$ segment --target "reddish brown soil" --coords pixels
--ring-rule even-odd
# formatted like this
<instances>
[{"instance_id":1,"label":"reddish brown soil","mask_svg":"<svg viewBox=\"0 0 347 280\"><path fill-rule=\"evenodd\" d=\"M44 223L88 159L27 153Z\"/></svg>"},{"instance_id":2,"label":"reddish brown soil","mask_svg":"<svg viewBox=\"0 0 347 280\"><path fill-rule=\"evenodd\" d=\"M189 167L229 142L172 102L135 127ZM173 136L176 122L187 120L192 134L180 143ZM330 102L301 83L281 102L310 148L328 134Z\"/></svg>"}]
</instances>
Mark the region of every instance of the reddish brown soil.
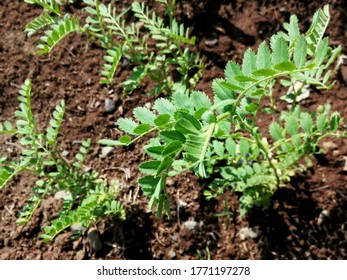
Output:
<instances>
[{"instance_id":1,"label":"reddish brown soil","mask_svg":"<svg viewBox=\"0 0 347 280\"><path fill-rule=\"evenodd\" d=\"M133 149L116 148L107 159L99 159L100 148L96 143L99 138L117 138L120 134L113 123L118 117L131 114L133 108L155 99L145 95L145 87L124 99L120 98L121 90L119 83L127 72L121 68L113 85L105 86L99 85L99 74L103 54L100 48L79 35L71 35L48 56L33 56L36 37L28 39L23 32L25 24L39 14L40 10L18 0L1 0L0 8L0 121L11 119L16 108L18 87L29 77L33 82L33 106L40 126L45 127L52 109L61 99L66 99L67 109L60 137L61 149L73 153L79 147L72 143L91 137L95 145L87 163L108 180L116 178L122 183L121 199L126 208L127 218L122 224L108 219L95 225L101 234L103 249L96 254L90 249L85 235L77 241L71 241L69 232L63 233L51 243L42 243L38 237L42 229L57 213L58 202L52 198L45 201L28 224L20 227L15 224L16 216L30 196L35 178L26 174L19 175L0 192L0 259L184 259L207 258L209 252L212 259L347 259L347 196L346 175L343 171L344 158L347 154L347 143L346 139L332 140L337 146L316 158L314 166L304 174L298 174L287 187L277 191L268 209L255 209L241 219L238 210L237 196L229 193L215 201L206 201L202 193L206 184L189 173L183 174L169 182L169 192L172 197L173 220L158 220L153 214L146 211L148 199L139 190L136 182L139 175L137 166L143 157L141 150L142 142L135 145ZM314 11L326 3L330 3L332 18L328 33L333 45L341 44L345 53L347 46L347 7L344 0L328 1L243 1L177 0L177 18L191 28L192 32L197 38L199 51L206 56L207 68L197 88L211 94L211 80L222 75L226 62L231 59L239 61L247 47L254 47L280 29L283 22L289 19L290 14L297 14L304 30L308 27ZM320 94L314 93L303 104L313 110L319 104L329 103L347 119L347 66L342 65L336 76L337 82L333 90ZM0 153L15 157L19 152L15 146L8 144L16 139L0 136ZM240 240L241 227L255 227L262 232L256 239ZM107 96L117 101L118 108L114 114L105 114L103 104ZM195 230L187 229L181 224L192 218L201 225ZM318 227L318 218L323 210L329 210L330 216ZM265 125L271 121L269 116L262 116L258 121ZM177 210L177 200L184 201L188 205ZM77 3L73 8L74 12L81 13L81 6ZM130 1L123 0L123 5L129 5ZM224 217L215 215L226 211ZM130 176L126 176L125 171L130 172ZM229 206L225 209L225 200ZM96 107L98 101L101 105Z\"/></svg>"}]
</instances>

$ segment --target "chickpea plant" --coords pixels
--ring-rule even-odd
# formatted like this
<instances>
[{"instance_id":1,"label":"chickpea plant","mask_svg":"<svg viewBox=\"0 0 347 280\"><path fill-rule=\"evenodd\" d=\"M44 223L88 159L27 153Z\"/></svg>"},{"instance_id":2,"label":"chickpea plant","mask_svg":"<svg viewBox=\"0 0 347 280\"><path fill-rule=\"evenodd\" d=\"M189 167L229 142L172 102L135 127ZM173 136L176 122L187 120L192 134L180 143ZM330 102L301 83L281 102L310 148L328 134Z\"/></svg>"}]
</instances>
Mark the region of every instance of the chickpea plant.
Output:
<instances>
[{"instance_id":1,"label":"chickpea plant","mask_svg":"<svg viewBox=\"0 0 347 280\"><path fill-rule=\"evenodd\" d=\"M170 216L170 201L165 183L168 176L173 176L190 169L203 178L209 177L212 182L204 192L208 199L224 193L227 187L240 194L240 212L242 216L254 206L266 207L275 191L286 183L298 170L305 169L310 163L310 157L317 152L319 141L328 136L345 137L347 132L341 132L342 120L338 112L331 113L329 104L319 106L318 110L310 112L302 108L296 100L301 90L286 94L281 98L292 101L290 108L276 117L276 103L274 91L277 82L284 88L299 82L304 86L309 85L322 90L331 88L334 83L328 82L332 73L330 69L341 52L341 47L329 47L329 40L324 35L330 18L328 6L316 11L310 29L303 35L299 29L298 19L294 14L290 18L290 22L284 24L284 31L271 36L270 43L262 42L256 52L250 49L245 52L241 66L232 60L226 66L224 79L218 78L213 81L213 102L204 92L196 91L188 94L184 91L177 91L169 98L157 98L151 110L141 106L133 110L133 118L120 118L117 122L118 127L127 134L117 140L101 139L100 144L114 146L130 145L142 137L156 131L158 135L151 138L144 148L151 160L141 163L139 169L145 175L138 180L144 194L150 196L149 211L156 207L158 216L162 216L163 208ZM257 121L260 110L274 113L274 121L268 126L268 134L259 128Z\"/></svg>"},{"instance_id":2,"label":"chickpea plant","mask_svg":"<svg viewBox=\"0 0 347 280\"><path fill-rule=\"evenodd\" d=\"M189 38L189 30L184 28L183 24L178 24L174 17L175 0L156 0L166 6L166 13L168 20L168 24L154 12L150 12L145 3L133 2L130 8L118 13L112 4L106 5L97 0L84 0L85 10L89 15L86 20L86 24L82 26L77 17L69 14L62 14L61 9L62 1L50 0L25 0L25 2L43 7L43 13L28 24L25 30L29 37L45 28L44 35L39 39L37 54L47 54L65 37L74 32L84 33L98 40L107 53L104 57L105 62L101 71L101 83L111 83L122 58L132 64L132 72L123 85L124 92L129 94L139 87L143 81L147 78L153 81L155 85L148 94L158 94L164 92L171 94L177 87L188 91L192 90L201 76L204 68L203 60L198 53L193 53L187 46L195 44L195 38ZM127 23L125 19L130 9L139 23ZM175 70L179 76L175 81L172 74ZM63 1L64 5L68 5L67 1Z\"/></svg>"},{"instance_id":3,"label":"chickpea plant","mask_svg":"<svg viewBox=\"0 0 347 280\"><path fill-rule=\"evenodd\" d=\"M16 223L22 225L28 222L43 199L60 191L65 193L58 218L54 219L49 226L44 228L44 232L41 236L42 240L49 241L74 224L79 224L81 228L86 228L106 216L115 216L122 220L125 219L125 212L120 202L116 200L118 189L118 182L114 181L109 185L103 180L98 177L98 173L94 171L84 171L84 162L87 156L91 143L90 139L83 141L73 163L68 162L59 151L57 140L65 109L64 101L60 102L55 108L51 119L45 132L39 131L31 109L31 81L27 79L20 89L18 99L20 103L19 108L15 113L17 120L14 127L8 120L0 124L0 134L11 134L17 137L19 146L22 149L20 159L10 161L5 157L0 157L0 191L7 182L17 174L21 172L29 172L35 174L38 178L33 189L33 194L26 205L20 213Z\"/></svg>"}]
</instances>

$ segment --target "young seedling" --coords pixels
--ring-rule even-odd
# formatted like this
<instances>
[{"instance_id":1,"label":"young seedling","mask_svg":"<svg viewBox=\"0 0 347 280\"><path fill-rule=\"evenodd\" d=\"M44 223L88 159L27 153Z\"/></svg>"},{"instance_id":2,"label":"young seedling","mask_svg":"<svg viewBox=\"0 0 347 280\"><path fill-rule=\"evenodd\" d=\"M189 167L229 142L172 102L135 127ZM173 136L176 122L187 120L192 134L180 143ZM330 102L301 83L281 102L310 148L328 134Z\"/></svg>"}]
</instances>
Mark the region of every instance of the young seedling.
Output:
<instances>
[{"instance_id":1,"label":"young seedling","mask_svg":"<svg viewBox=\"0 0 347 280\"><path fill-rule=\"evenodd\" d=\"M164 19L160 17L154 12L150 12L145 3L133 2L130 8L118 14L113 4L105 5L96 0L82 0L86 6L85 10L89 15L86 20L86 24L82 26L78 18L67 14L63 15L60 9L60 1L50 0L24 0L29 3L42 6L44 10L42 14L26 25L26 31L29 37L42 29L46 30L38 43L37 55L49 53L65 37L71 33L76 32L85 33L99 41L106 53L104 57L105 63L102 67L101 74L101 83L106 84L111 83L122 59L129 62L133 68L131 74L123 84L124 93L129 94L141 85L144 80L149 78L155 85L148 94L157 94L164 93L171 94L178 88L190 91L194 88L201 75L204 68L203 60L198 53L191 52L188 46L195 44L195 38L189 38L189 30L184 28L183 24L178 24L174 17L175 1L162 0L158 1L166 6L166 14L168 18L168 25L164 24ZM125 18L131 9L134 17L138 20L140 24L127 23ZM173 72L177 72L179 77L174 81Z\"/></svg>"},{"instance_id":2,"label":"young seedling","mask_svg":"<svg viewBox=\"0 0 347 280\"><path fill-rule=\"evenodd\" d=\"M0 124L0 134L11 134L16 136L18 140L18 145L22 150L19 160L9 160L5 157L0 157L0 190L17 174L24 171L35 174L38 178L33 189L33 195L28 199L28 203L19 214L17 224L24 224L28 222L43 199L62 191L65 193L59 217L51 222L51 225L44 228L44 233L40 237L45 241L50 241L61 232L75 224L79 224L81 229L86 228L103 217L112 215L121 219L125 219L125 212L120 202L116 200L119 185L116 181L109 185L103 180L99 178L96 171L84 172L84 162L87 156L91 144L90 140L83 141L73 163L69 163L59 152L57 140L65 109L64 101L60 102L55 108L45 133L39 130L31 110L31 80L26 80L19 90L19 109L14 113L17 120L14 127L8 120Z\"/></svg>"},{"instance_id":3,"label":"young seedling","mask_svg":"<svg viewBox=\"0 0 347 280\"><path fill-rule=\"evenodd\" d=\"M279 118L270 124L268 130L270 137L258 125L257 121L260 110L276 113L276 106L279 101L275 99L274 90L277 83L287 88L299 81L303 86L312 85L319 89L329 89L335 84L329 82L331 74L330 67L341 52L341 47L334 48L329 45L329 40L324 35L330 18L329 7L326 6L315 13L311 26L305 34L300 33L297 16L291 16L289 23L284 24L285 32L280 32L271 37L270 44L262 42L256 52L250 49L245 52L241 66L232 60L226 66L224 79L215 79L212 86L214 94L212 102L205 93L197 91L188 94L184 91L176 91L170 99L159 98L155 101L152 111L142 106L133 111L134 118L120 118L117 122L118 127L127 134L116 140L102 140L98 143L113 146L130 145L142 137L156 131L158 135L150 139L144 150L152 159L139 165L139 169L145 175L138 180L144 194L150 197L149 211L156 207L158 216L162 215L163 207L170 216L170 202L165 183L168 176L174 176L188 169L192 170L202 178L210 177L214 179L205 193L208 199L223 194L226 188L230 188L235 192L241 193L240 202L240 212L242 216L253 206L268 206L271 197L278 188L284 185L297 170L304 169L310 162L310 156L317 152L318 143L327 136L344 137L347 133L338 131L343 123L338 112L330 113L330 105L320 106L320 110L310 112L303 108L295 101L300 91L284 97L293 101L290 110L281 112Z\"/></svg>"}]
</instances>

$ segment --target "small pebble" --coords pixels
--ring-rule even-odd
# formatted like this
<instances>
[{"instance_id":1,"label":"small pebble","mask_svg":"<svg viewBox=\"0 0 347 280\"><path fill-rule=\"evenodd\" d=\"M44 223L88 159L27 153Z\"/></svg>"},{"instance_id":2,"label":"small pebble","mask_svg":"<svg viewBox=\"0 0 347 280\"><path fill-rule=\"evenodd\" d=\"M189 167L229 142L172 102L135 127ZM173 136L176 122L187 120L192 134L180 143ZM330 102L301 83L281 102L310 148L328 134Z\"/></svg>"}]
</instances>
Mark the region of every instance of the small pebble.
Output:
<instances>
[{"instance_id":1,"label":"small pebble","mask_svg":"<svg viewBox=\"0 0 347 280\"><path fill-rule=\"evenodd\" d=\"M260 229L257 227L251 227L253 228L246 227L242 227L244 228L241 228L239 233L241 240L244 240L248 238L252 238L253 239L259 237L261 233Z\"/></svg>"},{"instance_id":2,"label":"small pebble","mask_svg":"<svg viewBox=\"0 0 347 280\"><path fill-rule=\"evenodd\" d=\"M177 242L178 240L178 236L175 235L171 237L172 241Z\"/></svg>"},{"instance_id":3,"label":"small pebble","mask_svg":"<svg viewBox=\"0 0 347 280\"><path fill-rule=\"evenodd\" d=\"M175 250L171 249L168 254L168 255L170 259L174 259L176 257L176 253Z\"/></svg>"},{"instance_id":4,"label":"small pebble","mask_svg":"<svg viewBox=\"0 0 347 280\"><path fill-rule=\"evenodd\" d=\"M94 105L94 108L98 108L100 106L100 102L98 101L96 101Z\"/></svg>"},{"instance_id":5,"label":"small pebble","mask_svg":"<svg viewBox=\"0 0 347 280\"><path fill-rule=\"evenodd\" d=\"M71 198L71 192L66 190L60 190L62 191L57 191L54 196L54 199L58 200L63 199L64 199L64 200L69 198L70 196Z\"/></svg>"},{"instance_id":6,"label":"small pebble","mask_svg":"<svg viewBox=\"0 0 347 280\"><path fill-rule=\"evenodd\" d=\"M69 151L65 150L63 150L61 154L64 158L65 157L69 154Z\"/></svg>"},{"instance_id":7,"label":"small pebble","mask_svg":"<svg viewBox=\"0 0 347 280\"><path fill-rule=\"evenodd\" d=\"M347 172L347 158L345 155L344 158L344 164L343 171L346 172Z\"/></svg>"},{"instance_id":8,"label":"small pebble","mask_svg":"<svg viewBox=\"0 0 347 280\"><path fill-rule=\"evenodd\" d=\"M104 103L105 112L110 114L115 112L116 108L116 102L113 100L108 98L106 99L105 100L105 105Z\"/></svg>"},{"instance_id":9,"label":"small pebble","mask_svg":"<svg viewBox=\"0 0 347 280\"><path fill-rule=\"evenodd\" d=\"M341 67L340 69L342 78L346 84L347 82L347 66L341 66Z\"/></svg>"},{"instance_id":10,"label":"small pebble","mask_svg":"<svg viewBox=\"0 0 347 280\"><path fill-rule=\"evenodd\" d=\"M101 151L100 158L105 158L107 157L113 152L114 148L115 147L103 147Z\"/></svg>"},{"instance_id":11,"label":"small pebble","mask_svg":"<svg viewBox=\"0 0 347 280\"><path fill-rule=\"evenodd\" d=\"M329 218L330 214L331 213L327 210L323 210L320 214L318 218L317 224L320 225Z\"/></svg>"},{"instance_id":12,"label":"small pebble","mask_svg":"<svg viewBox=\"0 0 347 280\"><path fill-rule=\"evenodd\" d=\"M338 146L333 142L327 141L329 142L326 142L322 143L322 146L324 150L328 152L331 151L335 150Z\"/></svg>"},{"instance_id":13,"label":"small pebble","mask_svg":"<svg viewBox=\"0 0 347 280\"><path fill-rule=\"evenodd\" d=\"M83 260L85 256L85 251L83 250L81 250L77 252L74 258L76 260Z\"/></svg>"},{"instance_id":14,"label":"small pebble","mask_svg":"<svg viewBox=\"0 0 347 280\"><path fill-rule=\"evenodd\" d=\"M188 204L180 199L177 199L176 201L178 208L186 207L187 205Z\"/></svg>"},{"instance_id":15,"label":"small pebble","mask_svg":"<svg viewBox=\"0 0 347 280\"><path fill-rule=\"evenodd\" d=\"M205 45L209 47L212 47L218 44L218 39L214 38L215 39L206 39L205 41Z\"/></svg>"},{"instance_id":16,"label":"small pebble","mask_svg":"<svg viewBox=\"0 0 347 280\"><path fill-rule=\"evenodd\" d=\"M75 223L71 225L71 231L81 231L85 228L81 225L83 224L77 223Z\"/></svg>"},{"instance_id":17,"label":"small pebble","mask_svg":"<svg viewBox=\"0 0 347 280\"><path fill-rule=\"evenodd\" d=\"M89 244L91 247L93 251L97 252L101 250L102 248L102 243L100 238L100 234L98 230L95 228L91 228L88 232L87 237Z\"/></svg>"},{"instance_id":18,"label":"small pebble","mask_svg":"<svg viewBox=\"0 0 347 280\"><path fill-rule=\"evenodd\" d=\"M183 222L183 226L188 229L193 230L200 230L202 225L202 222L199 223L193 220L190 220Z\"/></svg>"}]
</instances>

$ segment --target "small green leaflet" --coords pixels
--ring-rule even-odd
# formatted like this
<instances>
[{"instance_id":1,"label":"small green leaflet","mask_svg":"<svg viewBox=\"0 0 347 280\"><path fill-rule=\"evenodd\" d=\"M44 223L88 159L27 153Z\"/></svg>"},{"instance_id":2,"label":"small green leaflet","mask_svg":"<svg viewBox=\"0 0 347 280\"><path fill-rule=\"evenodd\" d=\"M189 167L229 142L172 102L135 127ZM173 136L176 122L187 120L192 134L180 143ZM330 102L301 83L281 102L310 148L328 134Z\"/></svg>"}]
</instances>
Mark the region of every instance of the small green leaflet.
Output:
<instances>
[{"instance_id":1,"label":"small green leaflet","mask_svg":"<svg viewBox=\"0 0 347 280\"><path fill-rule=\"evenodd\" d=\"M223 143L219 141L215 140L214 139L213 144L214 151L219 157L223 157L224 155L224 151L225 149Z\"/></svg>"},{"instance_id":2,"label":"small green leaflet","mask_svg":"<svg viewBox=\"0 0 347 280\"><path fill-rule=\"evenodd\" d=\"M339 127L341 119L341 118L338 112L334 112L331 116L330 121L330 129L335 132Z\"/></svg>"},{"instance_id":3,"label":"small green leaflet","mask_svg":"<svg viewBox=\"0 0 347 280\"><path fill-rule=\"evenodd\" d=\"M186 138L183 134L178 131L174 130L164 130L166 131L161 131L159 135L160 138L164 140L162 141L169 142L173 140L178 140L183 143L185 142Z\"/></svg>"},{"instance_id":4,"label":"small green leaflet","mask_svg":"<svg viewBox=\"0 0 347 280\"><path fill-rule=\"evenodd\" d=\"M298 21L298 19L296 15L292 15L290 18L290 23L284 23L283 25L285 29L286 30L288 31L289 39L290 43L294 42L294 41L300 33Z\"/></svg>"},{"instance_id":5,"label":"small green leaflet","mask_svg":"<svg viewBox=\"0 0 347 280\"><path fill-rule=\"evenodd\" d=\"M305 133L311 133L313 124L313 122L312 118L310 114L306 112L302 112L300 116L300 125Z\"/></svg>"},{"instance_id":6,"label":"small green leaflet","mask_svg":"<svg viewBox=\"0 0 347 280\"><path fill-rule=\"evenodd\" d=\"M275 69L279 71L294 71L296 68L295 64L289 61L284 61L280 63L279 63L274 66L274 70Z\"/></svg>"},{"instance_id":7,"label":"small green leaflet","mask_svg":"<svg viewBox=\"0 0 347 280\"><path fill-rule=\"evenodd\" d=\"M323 114L319 114L317 117L316 121L316 125L319 131L319 132L323 133L325 131L327 124L326 116Z\"/></svg>"},{"instance_id":8,"label":"small green leaflet","mask_svg":"<svg viewBox=\"0 0 347 280\"><path fill-rule=\"evenodd\" d=\"M236 90L235 88L231 89L228 85L232 85L230 86L234 85L230 83L226 83L225 80L221 79L214 79L212 83L212 88L215 95L216 96L220 99L222 100L226 100L234 97L232 90Z\"/></svg>"},{"instance_id":9,"label":"small green leaflet","mask_svg":"<svg viewBox=\"0 0 347 280\"><path fill-rule=\"evenodd\" d=\"M163 98L160 98L155 101L154 108L159 114L167 114L173 117L176 110L175 106L168 100Z\"/></svg>"},{"instance_id":10,"label":"small green leaflet","mask_svg":"<svg viewBox=\"0 0 347 280\"><path fill-rule=\"evenodd\" d=\"M168 114L161 114L163 115L159 115L154 121L154 124L159 127L162 126L166 125L170 120L170 115Z\"/></svg>"},{"instance_id":11,"label":"small green leaflet","mask_svg":"<svg viewBox=\"0 0 347 280\"><path fill-rule=\"evenodd\" d=\"M188 133L192 133L194 134L199 132L201 128L201 125L199 121L191 115L183 111L178 111L175 117L178 119L178 120L175 126L175 129L184 134Z\"/></svg>"},{"instance_id":12,"label":"small green leaflet","mask_svg":"<svg viewBox=\"0 0 347 280\"><path fill-rule=\"evenodd\" d=\"M242 75L242 72L239 65L233 61L229 61L226 66L225 71L225 73L226 81L231 84L234 84L234 77L238 75Z\"/></svg>"},{"instance_id":13,"label":"small green leaflet","mask_svg":"<svg viewBox=\"0 0 347 280\"><path fill-rule=\"evenodd\" d=\"M191 95L191 101L194 106L197 110L203 108L208 108L212 106L211 102L209 98L205 93L198 91L193 91Z\"/></svg>"},{"instance_id":14,"label":"small green leaflet","mask_svg":"<svg viewBox=\"0 0 347 280\"><path fill-rule=\"evenodd\" d=\"M142 124L140 125L135 128L134 127L133 133L139 135L144 134L150 131L151 127L149 124Z\"/></svg>"},{"instance_id":15,"label":"small green leaflet","mask_svg":"<svg viewBox=\"0 0 347 280\"><path fill-rule=\"evenodd\" d=\"M216 116L212 111L208 110L207 111L206 110L202 116L202 120L203 120L210 124L215 123L217 121L217 117Z\"/></svg>"},{"instance_id":16,"label":"small green leaflet","mask_svg":"<svg viewBox=\"0 0 347 280\"><path fill-rule=\"evenodd\" d=\"M147 124L154 125L154 120L155 122L156 117L153 112L152 112L148 109L144 107L138 107L134 109L133 113L135 118L141 122L143 124Z\"/></svg>"},{"instance_id":17,"label":"small green leaflet","mask_svg":"<svg viewBox=\"0 0 347 280\"><path fill-rule=\"evenodd\" d=\"M243 76L251 77L252 73L256 70L257 70L256 61L256 55L253 50L249 48L245 53L243 58L242 65L242 72ZM242 81L241 79L240 81Z\"/></svg>"},{"instance_id":18,"label":"small green leaflet","mask_svg":"<svg viewBox=\"0 0 347 280\"><path fill-rule=\"evenodd\" d=\"M316 66L320 66L326 58L326 54L327 55L329 41L328 38L324 38L319 44L317 47L316 55L314 59Z\"/></svg>"},{"instance_id":19,"label":"small green leaflet","mask_svg":"<svg viewBox=\"0 0 347 280\"><path fill-rule=\"evenodd\" d=\"M120 118L119 120L118 118L117 125L118 125L120 129L129 134L137 134L133 132L135 131L134 130L137 126L138 128L138 124L132 120L128 118Z\"/></svg>"},{"instance_id":20,"label":"small green leaflet","mask_svg":"<svg viewBox=\"0 0 347 280\"><path fill-rule=\"evenodd\" d=\"M226 141L226 149L229 154L233 156L236 156L236 147L237 147L235 142L232 138L228 138Z\"/></svg>"},{"instance_id":21,"label":"small green leaflet","mask_svg":"<svg viewBox=\"0 0 347 280\"><path fill-rule=\"evenodd\" d=\"M164 146L151 146L149 147L145 147L145 150L147 154L154 158L159 160L159 159L161 160L162 159L162 155L161 155L164 149Z\"/></svg>"},{"instance_id":22,"label":"small green leaflet","mask_svg":"<svg viewBox=\"0 0 347 280\"><path fill-rule=\"evenodd\" d=\"M269 128L269 132L272 138L276 141L280 140L284 138L283 131L282 127L278 124L278 123L274 122L270 124Z\"/></svg>"},{"instance_id":23,"label":"small green leaflet","mask_svg":"<svg viewBox=\"0 0 347 280\"><path fill-rule=\"evenodd\" d=\"M184 109L185 108L190 110L193 106L193 104L191 104L191 101L188 95L182 92L175 92L172 96L172 100L176 108L180 109Z\"/></svg>"},{"instance_id":24,"label":"small green leaflet","mask_svg":"<svg viewBox=\"0 0 347 280\"><path fill-rule=\"evenodd\" d=\"M272 67L271 60L271 55L270 50L268 46L264 40L259 46L258 51L256 57L256 63L257 69L269 69Z\"/></svg>"},{"instance_id":25,"label":"small green leaflet","mask_svg":"<svg viewBox=\"0 0 347 280\"><path fill-rule=\"evenodd\" d=\"M254 76L259 77L263 76L268 77L273 76L277 73L279 73L276 70L267 68L262 68L257 70L252 73L253 75Z\"/></svg>"},{"instance_id":26,"label":"small green leaflet","mask_svg":"<svg viewBox=\"0 0 347 280\"><path fill-rule=\"evenodd\" d=\"M294 61L296 68L300 68L303 67L306 61L307 51L307 46L306 39L304 35L301 35L297 40L297 41L294 48Z\"/></svg>"},{"instance_id":27,"label":"small green leaflet","mask_svg":"<svg viewBox=\"0 0 347 280\"><path fill-rule=\"evenodd\" d=\"M271 37L272 58L272 64L275 65L276 65L289 60L289 49L288 44L285 40L285 39L280 36L276 35L275 35Z\"/></svg>"},{"instance_id":28,"label":"small green leaflet","mask_svg":"<svg viewBox=\"0 0 347 280\"><path fill-rule=\"evenodd\" d=\"M241 139L240 142L240 153L243 157L247 157L249 151L250 145L249 147L249 142L247 140L243 139Z\"/></svg>"},{"instance_id":29,"label":"small green leaflet","mask_svg":"<svg viewBox=\"0 0 347 280\"><path fill-rule=\"evenodd\" d=\"M291 115L289 116L288 116L285 122L285 126L286 130L289 134L293 136L294 135L298 134L299 128L298 121L296 117L292 115Z\"/></svg>"},{"instance_id":30,"label":"small green leaflet","mask_svg":"<svg viewBox=\"0 0 347 280\"><path fill-rule=\"evenodd\" d=\"M180 141L176 140L174 141L173 141L166 146L163 151L162 154L163 157L171 156L173 154L177 153L182 147L182 143Z\"/></svg>"},{"instance_id":31,"label":"small green leaflet","mask_svg":"<svg viewBox=\"0 0 347 280\"><path fill-rule=\"evenodd\" d=\"M169 157L165 157L161 162L157 170L157 171L156 175L159 176L163 171L168 170L171 166L173 162L173 159L172 158L168 156Z\"/></svg>"},{"instance_id":32,"label":"small green leaflet","mask_svg":"<svg viewBox=\"0 0 347 280\"><path fill-rule=\"evenodd\" d=\"M150 175L155 175L157 172L159 166L161 162L162 161L156 160L152 160L154 161L148 161L143 163L139 165L139 169L142 173Z\"/></svg>"}]
</instances>

